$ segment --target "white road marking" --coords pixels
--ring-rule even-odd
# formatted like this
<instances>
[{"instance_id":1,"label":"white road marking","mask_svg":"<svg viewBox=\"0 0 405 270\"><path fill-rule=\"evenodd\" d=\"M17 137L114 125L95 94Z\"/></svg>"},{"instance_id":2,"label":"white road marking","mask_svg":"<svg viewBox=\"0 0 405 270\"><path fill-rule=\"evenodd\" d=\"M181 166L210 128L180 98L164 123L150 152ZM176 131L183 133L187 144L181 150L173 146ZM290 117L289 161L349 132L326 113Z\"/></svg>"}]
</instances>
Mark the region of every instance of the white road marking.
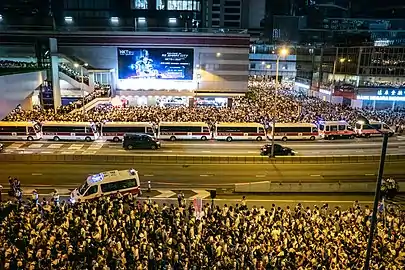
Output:
<instances>
[{"instance_id":1,"label":"white road marking","mask_svg":"<svg viewBox=\"0 0 405 270\"><path fill-rule=\"evenodd\" d=\"M84 155L95 155L97 151L85 151L81 153Z\"/></svg>"},{"instance_id":2,"label":"white road marking","mask_svg":"<svg viewBox=\"0 0 405 270\"><path fill-rule=\"evenodd\" d=\"M159 152L168 152L169 153L173 152L173 150L164 150Z\"/></svg>"},{"instance_id":3,"label":"white road marking","mask_svg":"<svg viewBox=\"0 0 405 270\"><path fill-rule=\"evenodd\" d=\"M207 153L211 153L211 151L202 151L200 152Z\"/></svg>"},{"instance_id":4,"label":"white road marking","mask_svg":"<svg viewBox=\"0 0 405 270\"><path fill-rule=\"evenodd\" d=\"M376 174L365 174L365 176L374 176Z\"/></svg>"},{"instance_id":5,"label":"white road marking","mask_svg":"<svg viewBox=\"0 0 405 270\"><path fill-rule=\"evenodd\" d=\"M26 144L27 143L14 143L8 146L6 147L9 148L19 148Z\"/></svg>"},{"instance_id":6,"label":"white road marking","mask_svg":"<svg viewBox=\"0 0 405 270\"><path fill-rule=\"evenodd\" d=\"M46 148L55 149L59 149L64 145L62 144L51 144Z\"/></svg>"},{"instance_id":7,"label":"white road marking","mask_svg":"<svg viewBox=\"0 0 405 270\"><path fill-rule=\"evenodd\" d=\"M32 173L32 176L41 176L44 174L40 173Z\"/></svg>"},{"instance_id":8,"label":"white road marking","mask_svg":"<svg viewBox=\"0 0 405 270\"><path fill-rule=\"evenodd\" d=\"M256 175L257 178L261 178L266 177L266 175Z\"/></svg>"},{"instance_id":9,"label":"white road marking","mask_svg":"<svg viewBox=\"0 0 405 270\"><path fill-rule=\"evenodd\" d=\"M39 153L44 154L51 154L54 152L48 151L42 151Z\"/></svg>"},{"instance_id":10,"label":"white road marking","mask_svg":"<svg viewBox=\"0 0 405 270\"><path fill-rule=\"evenodd\" d=\"M72 151L65 151L60 154L67 155L72 155L76 152Z\"/></svg>"},{"instance_id":11,"label":"white road marking","mask_svg":"<svg viewBox=\"0 0 405 270\"><path fill-rule=\"evenodd\" d=\"M197 194L187 199L192 200L196 198L200 198L203 199L208 197L209 195L210 197L210 193L205 190L191 190L196 193L197 193Z\"/></svg>"},{"instance_id":12,"label":"white road marking","mask_svg":"<svg viewBox=\"0 0 405 270\"><path fill-rule=\"evenodd\" d=\"M20 154L33 154L33 152L31 151L27 151L23 150L18 152Z\"/></svg>"},{"instance_id":13,"label":"white road marking","mask_svg":"<svg viewBox=\"0 0 405 270\"><path fill-rule=\"evenodd\" d=\"M146 174L142 176L146 177L153 177L155 175L151 174Z\"/></svg>"},{"instance_id":14,"label":"white road marking","mask_svg":"<svg viewBox=\"0 0 405 270\"><path fill-rule=\"evenodd\" d=\"M157 191L162 194L160 194L152 198L169 198L175 195L176 195L176 193L170 190L157 190ZM144 195L147 195L147 192L143 192Z\"/></svg>"},{"instance_id":15,"label":"white road marking","mask_svg":"<svg viewBox=\"0 0 405 270\"><path fill-rule=\"evenodd\" d=\"M42 147L44 145L42 144L32 144L27 147L29 148L36 148L37 149Z\"/></svg>"},{"instance_id":16,"label":"white road marking","mask_svg":"<svg viewBox=\"0 0 405 270\"><path fill-rule=\"evenodd\" d=\"M312 177L320 177L322 175L309 175Z\"/></svg>"},{"instance_id":17,"label":"white road marking","mask_svg":"<svg viewBox=\"0 0 405 270\"><path fill-rule=\"evenodd\" d=\"M84 144L73 144L67 149L72 150L81 150L79 149L83 148Z\"/></svg>"},{"instance_id":18,"label":"white road marking","mask_svg":"<svg viewBox=\"0 0 405 270\"><path fill-rule=\"evenodd\" d=\"M202 175L199 176L201 177L206 177L210 176L206 174L202 174Z\"/></svg>"}]
</instances>

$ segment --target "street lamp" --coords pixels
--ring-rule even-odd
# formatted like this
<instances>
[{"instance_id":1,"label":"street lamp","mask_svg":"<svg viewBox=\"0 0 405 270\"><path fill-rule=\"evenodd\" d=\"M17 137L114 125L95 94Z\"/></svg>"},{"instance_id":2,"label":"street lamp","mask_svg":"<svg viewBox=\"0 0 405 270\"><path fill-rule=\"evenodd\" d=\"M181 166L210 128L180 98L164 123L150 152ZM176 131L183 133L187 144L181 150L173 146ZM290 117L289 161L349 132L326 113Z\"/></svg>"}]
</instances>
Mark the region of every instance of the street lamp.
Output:
<instances>
[{"instance_id":1,"label":"street lamp","mask_svg":"<svg viewBox=\"0 0 405 270\"><path fill-rule=\"evenodd\" d=\"M277 104L276 104L278 92L279 82L278 83L279 69L279 61L281 57L287 57L289 53L289 49L284 47L280 49L277 54L276 67L276 81L274 98L273 105L273 112L274 112L272 124L272 142L271 153L271 157L274 157L274 148L275 130L276 116Z\"/></svg>"},{"instance_id":2,"label":"street lamp","mask_svg":"<svg viewBox=\"0 0 405 270\"><path fill-rule=\"evenodd\" d=\"M335 75L336 71L337 61L339 61L342 65L346 60L346 58L339 58L338 60L337 56L334 61L333 69L332 78L333 84L335 80Z\"/></svg>"},{"instance_id":3,"label":"street lamp","mask_svg":"<svg viewBox=\"0 0 405 270\"><path fill-rule=\"evenodd\" d=\"M373 209L371 223L369 237L367 247L366 257L365 261L364 270L369 270L372 250L372 246L374 237L374 233L377 221L377 217L378 205L380 198L382 182L383 175L384 171L384 167L387 149L389 134L388 132L384 132L377 129L376 130L383 135L383 140L380 159L375 194ZM358 117L358 123L371 127L369 120L362 116Z\"/></svg>"}]
</instances>

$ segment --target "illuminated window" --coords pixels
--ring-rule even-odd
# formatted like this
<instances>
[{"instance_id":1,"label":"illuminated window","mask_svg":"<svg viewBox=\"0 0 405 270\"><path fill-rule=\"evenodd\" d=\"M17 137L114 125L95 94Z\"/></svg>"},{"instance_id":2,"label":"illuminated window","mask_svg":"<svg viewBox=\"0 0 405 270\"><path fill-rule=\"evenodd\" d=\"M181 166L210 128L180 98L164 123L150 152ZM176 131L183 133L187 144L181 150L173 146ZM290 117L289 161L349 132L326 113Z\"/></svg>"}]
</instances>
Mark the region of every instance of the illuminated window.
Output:
<instances>
[{"instance_id":1,"label":"illuminated window","mask_svg":"<svg viewBox=\"0 0 405 270\"><path fill-rule=\"evenodd\" d=\"M167 2L168 6L168 10L190 10L199 11L200 9L200 1L198 0L168 0ZM161 2L161 0L158 0L157 4ZM159 7L159 5L156 6Z\"/></svg>"},{"instance_id":2,"label":"illuminated window","mask_svg":"<svg viewBox=\"0 0 405 270\"><path fill-rule=\"evenodd\" d=\"M163 10L165 9L164 0L156 0L156 9L159 10Z\"/></svg>"},{"instance_id":3,"label":"illuminated window","mask_svg":"<svg viewBox=\"0 0 405 270\"><path fill-rule=\"evenodd\" d=\"M132 7L132 9L148 9L148 0L133 0L131 1Z\"/></svg>"}]
</instances>

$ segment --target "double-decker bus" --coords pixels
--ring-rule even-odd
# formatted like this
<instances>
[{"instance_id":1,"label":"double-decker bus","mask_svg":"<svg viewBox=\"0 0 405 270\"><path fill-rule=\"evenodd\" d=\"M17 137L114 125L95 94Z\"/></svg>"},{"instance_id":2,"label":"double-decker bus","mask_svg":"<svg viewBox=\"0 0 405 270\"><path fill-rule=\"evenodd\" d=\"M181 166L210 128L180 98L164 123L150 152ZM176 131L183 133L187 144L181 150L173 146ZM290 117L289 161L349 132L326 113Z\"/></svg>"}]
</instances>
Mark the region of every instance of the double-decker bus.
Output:
<instances>
[{"instance_id":1,"label":"double-decker bus","mask_svg":"<svg viewBox=\"0 0 405 270\"><path fill-rule=\"evenodd\" d=\"M265 129L263 125L258 123L217 123L215 126L214 135L214 139L219 140L225 140L229 142L236 140L252 140L261 141L266 138L266 134Z\"/></svg>"},{"instance_id":2,"label":"double-decker bus","mask_svg":"<svg viewBox=\"0 0 405 270\"><path fill-rule=\"evenodd\" d=\"M115 142L122 141L125 134L128 133L144 133L155 137L154 127L152 123L144 122L105 122L101 127L101 135L103 139L107 140L111 140Z\"/></svg>"},{"instance_id":3,"label":"double-decker bus","mask_svg":"<svg viewBox=\"0 0 405 270\"><path fill-rule=\"evenodd\" d=\"M318 127L319 125L319 133L321 137L321 138L329 140L334 140L338 138L346 138L353 139L357 136L353 128L345 121L320 121Z\"/></svg>"},{"instance_id":4,"label":"double-decker bus","mask_svg":"<svg viewBox=\"0 0 405 270\"><path fill-rule=\"evenodd\" d=\"M207 123L201 122L160 122L158 128L158 138L164 140L168 139L172 141L179 140L202 140L204 141L211 138L211 134L210 129Z\"/></svg>"},{"instance_id":5,"label":"double-decker bus","mask_svg":"<svg viewBox=\"0 0 405 270\"><path fill-rule=\"evenodd\" d=\"M316 125L312 123L275 123L274 138L276 140L288 141L286 140L314 140L318 138L319 134L318 129ZM273 126L271 124L267 133L270 140L273 134L272 131Z\"/></svg>"},{"instance_id":6,"label":"double-decker bus","mask_svg":"<svg viewBox=\"0 0 405 270\"><path fill-rule=\"evenodd\" d=\"M94 123L86 122L53 122L49 121L42 124L42 138L46 140L52 140L56 141L63 140L83 140L88 142L96 140L98 138L98 134L96 126Z\"/></svg>"},{"instance_id":7,"label":"double-decker bus","mask_svg":"<svg viewBox=\"0 0 405 270\"><path fill-rule=\"evenodd\" d=\"M383 133L387 133L390 135L388 136L393 136L395 132L386 124L382 122L376 121L370 121L370 123L366 124L362 122L357 122L355 125L355 131L358 137L363 137L368 138L372 136L382 136Z\"/></svg>"},{"instance_id":8,"label":"double-decker bus","mask_svg":"<svg viewBox=\"0 0 405 270\"><path fill-rule=\"evenodd\" d=\"M41 127L39 123L35 122L18 122L0 121L0 139L7 140L29 140L27 141L40 140L41 138Z\"/></svg>"}]
</instances>

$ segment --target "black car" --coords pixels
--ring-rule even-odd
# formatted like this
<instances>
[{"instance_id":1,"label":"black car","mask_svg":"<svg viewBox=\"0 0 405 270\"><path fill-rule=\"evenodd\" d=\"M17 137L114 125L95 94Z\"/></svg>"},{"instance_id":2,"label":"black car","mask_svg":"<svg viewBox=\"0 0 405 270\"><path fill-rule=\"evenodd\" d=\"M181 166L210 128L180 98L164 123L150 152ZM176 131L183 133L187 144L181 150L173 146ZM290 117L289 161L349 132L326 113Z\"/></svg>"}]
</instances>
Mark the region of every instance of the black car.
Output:
<instances>
[{"instance_id":1,"label":"black car","mask_svg":"<svg viewBox=\"0 0 405 270\"><path fill-rule=\"evenodd\" d=\"M274 144L274 155L277 156L286 156L290 155L293 156L297 153L292 149L287 147L284 147L279 144ZM265 144L267 145L262 146L260 155L261 154L263 156L267 156L271 155L271 152L272 144Z\"/></svg>"},{"instance_id":2,"label":"black car","mask_svg":"<svg viewBox=\"0 0 405 270\"><path fill-rule=\"evenodd\" d=\"M154 137L150 135L146 134L142 134L135 133L137 134L126 134L124 135L123 144L123 148L128 150L137 149L150 149L154 150L160 148L161 146L160 141L159 141Z\"/></svg>"}]
</instances>

